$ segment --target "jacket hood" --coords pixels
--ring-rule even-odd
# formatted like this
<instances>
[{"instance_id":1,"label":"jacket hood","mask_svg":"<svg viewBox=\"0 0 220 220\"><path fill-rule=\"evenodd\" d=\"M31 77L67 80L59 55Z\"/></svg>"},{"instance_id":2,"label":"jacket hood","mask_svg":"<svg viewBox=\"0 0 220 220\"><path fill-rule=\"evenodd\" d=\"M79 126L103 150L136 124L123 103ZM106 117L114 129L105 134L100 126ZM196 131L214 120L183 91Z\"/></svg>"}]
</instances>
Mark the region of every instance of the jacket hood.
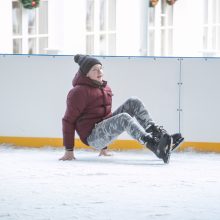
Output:
<instances>
[{"instance_id":1,"label":"jacket hood","mask_svg":"<svg viewBox=\"0 0 220 220\"><path fill-rule=\"evenodd\" d=\"M103 83L104 84L100 85L94 81L87 77L83 75L79 72L77 72L72 82L73 87L77 86L78 85L86 85L92 87L100 88L100 87L102 88L106 86L107 85L107 81L104 81L103 79Z\"/></svg>"}]
</instances>

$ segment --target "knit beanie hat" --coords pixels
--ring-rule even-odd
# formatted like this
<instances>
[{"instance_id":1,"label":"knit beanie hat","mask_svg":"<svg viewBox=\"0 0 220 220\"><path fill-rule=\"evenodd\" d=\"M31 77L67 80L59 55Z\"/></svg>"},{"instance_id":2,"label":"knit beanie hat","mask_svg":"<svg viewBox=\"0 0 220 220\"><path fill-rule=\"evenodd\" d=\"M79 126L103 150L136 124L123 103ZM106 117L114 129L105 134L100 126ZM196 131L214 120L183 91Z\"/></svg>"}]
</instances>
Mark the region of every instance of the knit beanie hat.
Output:
<instances>
[{"instance_id":1,"label":"knit beanie hat","mask_svg":"<svg viewBox=\"0 0 220 220\"><path fill-rule=\"evenodd\" d=\"M88 55L82 55L78 54L74 56L74 61L79 64L81 73L84 75L86 75L92 67L93 66L97 64L103 65L102 64L98 59L97 59Z\"/></svg>"}]
</instances>

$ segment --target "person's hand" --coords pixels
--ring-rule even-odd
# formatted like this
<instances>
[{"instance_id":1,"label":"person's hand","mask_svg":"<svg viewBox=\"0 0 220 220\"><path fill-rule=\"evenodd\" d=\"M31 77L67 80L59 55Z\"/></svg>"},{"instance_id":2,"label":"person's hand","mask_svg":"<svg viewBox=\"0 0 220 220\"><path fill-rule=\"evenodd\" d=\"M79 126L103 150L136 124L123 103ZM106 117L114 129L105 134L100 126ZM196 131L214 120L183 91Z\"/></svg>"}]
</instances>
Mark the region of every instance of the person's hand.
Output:
<instances>
[{"instance_id":1,"label":"person's hand","mask_svg":"<svg viewBox=\"0 0 220 220\"><path fill-rule=\"evenodd\" d=\"M74 155L74 151L67 151L66 149L64 156L59 159L60 160L64 160L62 161L69 160L75 160L76 159Z\"/></svg>"},{"instance_id":2,"label":"person's hand","mask_svg":"<svg viewBox=\"0 0 220 220\"><path fill-rule=\"evenodd\" d=\"M99 154L99 156L112 156L112 154L108 152L108 149L102 149Z\"/></svg>"}]
</instances>

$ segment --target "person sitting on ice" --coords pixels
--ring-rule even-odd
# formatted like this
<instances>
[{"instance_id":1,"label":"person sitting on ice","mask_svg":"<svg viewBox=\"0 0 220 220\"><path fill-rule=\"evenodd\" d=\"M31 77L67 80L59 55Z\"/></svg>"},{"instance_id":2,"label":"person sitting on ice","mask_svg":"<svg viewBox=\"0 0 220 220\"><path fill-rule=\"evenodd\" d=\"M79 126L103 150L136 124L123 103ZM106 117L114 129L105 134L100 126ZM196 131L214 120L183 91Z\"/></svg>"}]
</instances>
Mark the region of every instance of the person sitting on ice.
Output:
<instances>
[{"instance_id":1,"label":"person sitting on ice","mask_svg":"<svg viewBox=\"0 0 220 220\"><path fill-rule=\"evenodd\" d=\"M156 125L144 105L140 99L133 97L127 100L112 113L112 97L113 95L111 89L105 80L103 80L103 72L102 63L97 59L91 56L78 54L74 56L74 61L79 64L79 69L73 80L73 87L69 92L67 98L67 105L65 114L62 120L63 130L63 144L65 147L65 151L64 156L59 159L62 160L70 160L75 159L74 152L74 147L75 131L77 132L82 142L100 151L100 155L109 156L107 146L123 132L126 131L131 137L139 142L152 151L158 158L162 159L165 163L169 163L170 154L171 150L179 145L183 140L181 134L177 133L173 135L169 135L162 127Z\"/></svg>"}]
</instances>

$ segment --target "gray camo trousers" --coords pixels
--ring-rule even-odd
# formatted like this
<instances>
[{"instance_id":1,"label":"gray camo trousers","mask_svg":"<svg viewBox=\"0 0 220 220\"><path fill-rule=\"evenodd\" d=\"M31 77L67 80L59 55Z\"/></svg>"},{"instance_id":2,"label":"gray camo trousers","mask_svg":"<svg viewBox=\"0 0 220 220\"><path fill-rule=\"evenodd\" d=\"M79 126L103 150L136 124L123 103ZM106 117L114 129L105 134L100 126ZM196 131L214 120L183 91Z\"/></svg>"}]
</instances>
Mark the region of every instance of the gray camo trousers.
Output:
<instances>
[{"instance_id":1,"label":"gray camo trousers","mask_svg":"<svg viewBox=\"0 0 220 220\"><path fill-rule=\"evenodd\" d=\"M96 124L90 135L87 139L88 144L98 150L105 148L107 146L113 141L122 133L125 131L134 139L138 141L143 144L141 140L143 136L148 134L145 131L149 124L153 122L149 114L141 100L137 98L133 97L127 100L127 101L114 111L112 117L104 120Z\"/></svg>"}]
</instances>

